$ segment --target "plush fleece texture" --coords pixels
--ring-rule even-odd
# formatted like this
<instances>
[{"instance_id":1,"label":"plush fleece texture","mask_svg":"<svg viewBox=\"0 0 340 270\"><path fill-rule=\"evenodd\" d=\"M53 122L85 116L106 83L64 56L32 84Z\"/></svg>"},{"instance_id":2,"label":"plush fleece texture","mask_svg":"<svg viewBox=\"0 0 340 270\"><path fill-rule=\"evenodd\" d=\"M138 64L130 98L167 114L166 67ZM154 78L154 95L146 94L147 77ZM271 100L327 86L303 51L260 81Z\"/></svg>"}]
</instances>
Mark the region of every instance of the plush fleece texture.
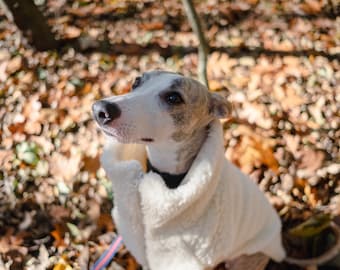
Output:
<instances>
[{"instance_id":1,"label":"plush fleece texture","mask_svg":"<svg viewBox=\"0 0 340 270\"><path fill-rule=\"evenodd\" d=\"M199 270L208 269L226 260L231 260L243 255L261 252L277 261L281 261L286 256L281 241L281 222L276 212L256 185L237 168L224 158L223 135L221 123L217 120L212 122L208 136L187 174L178 188L169 190L160 176L152 172L145 173L146 153L143 145L124 145L111 141L106 144L101 160L108 177L112 180L114 193L114 202L113 217L119 232L122 236L127 247L143 267L155 270Z\"/></svg>"}]
</instances>

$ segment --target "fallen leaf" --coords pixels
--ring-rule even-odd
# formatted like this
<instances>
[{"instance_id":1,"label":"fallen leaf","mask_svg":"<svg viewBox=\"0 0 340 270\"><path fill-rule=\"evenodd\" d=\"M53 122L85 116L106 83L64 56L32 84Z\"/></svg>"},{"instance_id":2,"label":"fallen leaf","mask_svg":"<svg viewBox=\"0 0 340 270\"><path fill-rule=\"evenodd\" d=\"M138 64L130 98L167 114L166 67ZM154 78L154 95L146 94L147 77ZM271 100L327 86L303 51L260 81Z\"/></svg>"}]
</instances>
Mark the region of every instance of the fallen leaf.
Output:
<instances>
[{"instance_id":1,"label":"fallen leaf","mask_svg":"<svg viewBox=\"0 0 340 270\"><path fill-rule=\"evenodd\" d=\"M72 26L66 26L64 32L64 34L65 38L69 38L70 39L79 37L82 31L78 27Z\"/></svg>"},{"instance_id":2,"label":"fallen leaf","mask_svg":"<svg viewBox=\"0 0 340 270\"><path fill-rule=\"evenodd\" d=\"M299 157L299 148L301 139L300 136L287 134L284 134L283 137L285 141L287 149L293 154L295 158Z\"/></svg>"},{"instance_id":3,"label":"fallen leaf","mask_svg":"<svg viewBox=\"0 0 340 270\"><path fill-rule=\"evenodd\" d=\"M53 270L72 270L73 268L68 264L64 262L60 262L62 263L58 263L54 265Z\"/></svg>"},{"instance_id":4,"label":"fallen leaf","mask_svg":"<svg viewBox=\"0 0 340 270\"><path fill-rule=\"evenodd\" d=\"M54 230L50 233L53 237L55 239L54 244L54 246L58 247L62 247L66 246L65 242L64 241L64 236L66 231L64 227L60 224L58 222L55 226L55 230Z\"/></svg>"},{"instance_id":5,"label":"fallen leaf","mask_svg":"<svg viewBox=\"0 0 340 270\"><path fill-rule=\"evenodd\" d=\"M283 87L274 87L274 94L276 98L277 98L281 105L284 110L288 110L301 105L302 103L303 105L306 101L305 98L304 98L297 94L295 90L293 88L289 87L281 88Z\"/></svg>"},{"instance_id":6,"label":"fallen leaf","mask_svg":"<svg viewBox=\"0 0 340 270\"><path fill-rule=\"evenodd\" d=\"M70 217L71 211L69 208L65 208L64 206L58 205L51 205L51 207L49 209L49 213L54 220L58 223L59 222L61 222L66 218Z\"/></svg>"},{"instance_id":7,"label":"fallen leaf","mask_svg":"<svg viewBox=\"0 0 340 270\"><path fill-rule=\"evenodd\" d=\"M149 22L147 23L142 23L141 25L142 29L149 31L152 31L164 29L164 23L162 22Z\"/></svg>"},{"instance_id":8,"label":"fallen leaf","mask_svg":"<svg viewBox=\"0 0 340 270\"><path fill-rule=\"evenodd\" d=\"M7 65L6 72L11 75L12 74L18 71L22 68L22 57L19 55L18 55L9 60L9 61Z\"/></svg>"},{"instance_id":9,"label":"fallen leaf","mask_svg":"<svg viewBox=\"0 0 340 270\"><path fill-rule=\"evenodd\" d=\"M114 229L114 227L111 215L107 214L101 214L98 219L97 222L97 227L101 229L105 229L105 231L113 231Z\"/></svg>"},{"instance_id":10,"label":"fallen leaf","mask_svg":"<svg viewBox=\"0 0 340 270\"><path fill-rule=\"evenodd\" d=\"M6 232L4 235L0 236L0 253L4 254L12 250L16 250L20 252L21 254L26 255L28 251L27 247L23 246L24 238L28 234L24 232L17 233L15 234L14 228L7 228Z\"/></svg>"},{"instance_id":11,"label":"fallen leaf","mask_svg":"<svg viewBox=\"0 0 340 270\"><path fill-rule=\"evenodd\" d=\"M54 152L51 157L50 160L50 172L54 177L65 180L66 181L71 181L76 174L77 174L79 170L80 160L80 155L75 153L70 155L70 157L66 157L66 156L56 152Z\"/></svg>"},{"instance_id":12,"label":"fallen leaf","mask_svg":"<svg viewBox=\"0 0 340 270\"><path fill-rule=\"evenodd\" d=\"M265 139L252 132L248 129L246 129L248 134L243 134L239 142L233 149L231 156L233 162L239 165L240 168L247 173L250 173L254 168L258 168L263 164L270 168L273 172L278 173L279 166L269 142ZM242 129L239 130L242 132Z\"/></svg>"},{"instance_id":13,"label":"fallen leaf","mask_svg":"<svg viewBox=\"0 0 340 270\"><path fill-rule=\"evenodd\" d=\"M297 172L298 176L303 178L310 177L316 174L317 169L321 167L325 157L325 154L321 151L315 151L309 148L303 149L301 161L298 167L299 168Z\"/></svg>"},{"instance_id":14,"label":"fallen leaf","mask_svg":"<svg viewBox=\"0 0 340 270\"><path fill-rule=\"evenodd\" d=\"M308 14L312 14L319 13L321 11L322 7L322 1L312 0L305 0L304 3L301 4L302 10L306 12Z\"/></svg>"},{"instance_id":15,"label":"fallen leaf","mask_svg":"<svg viewBox=\"0 0 340 270\"><path fill-rule=\"evenodd\" d=\"M100 166L99 154L95 157L91 157L86 155L84 156L82 162L83 160L83 165L85 170L91 173L93 174L91 175L95 175L98 170L99 169L101 165Z\"/></svg>"},{"instance_id":16,"label":"fallen leaf","mask_svg":"<svg viewBox=\"0 0 340 270\"><path fill-rule=\"evenodd\" d=\"M10 170L10 169L12 165L12 161L14 158L14 153L10 150L1 150L0 148L0 167L6 170Z\"/></svg>"},{"instance_id":17,"label":"fallen leaf","mask_svg":"<svg viewBox=\"0 0 340 270\"><path fill-rule=\"evenodd\" d=\"M289 230L289 233L295 236L304 237L304 238L309 237L311 237L321 233L324 230L329 227L330 221L331 223L331 218L329 214L326 214L322 213L315 216L313 216L304 222L293 228Z\"/></svg>"},{"instance_id":18,"label":"fallen leaf","mask_svg":"<svg viewBox=\"0 0 340 270\"><path fill-rule=\"evenodd\" d=\"M5 82L7 79L7 71L6 73L7 66L7 62L5 61L1 63L0 64L0 82Z\"/></svg>"}]
</instances>

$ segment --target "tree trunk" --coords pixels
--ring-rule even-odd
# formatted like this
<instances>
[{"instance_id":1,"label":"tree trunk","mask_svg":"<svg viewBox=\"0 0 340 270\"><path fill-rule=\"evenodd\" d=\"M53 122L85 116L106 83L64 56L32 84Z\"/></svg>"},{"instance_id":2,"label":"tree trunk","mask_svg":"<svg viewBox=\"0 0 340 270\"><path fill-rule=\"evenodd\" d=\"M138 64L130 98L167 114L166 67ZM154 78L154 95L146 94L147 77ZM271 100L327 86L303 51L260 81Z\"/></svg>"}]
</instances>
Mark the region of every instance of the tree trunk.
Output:
<instances>
[{"instance_id":1,"label":"tree trunk","mask_svg":"<svg viewBox=\"0 0 340 270\"><path fill-rule=\"evenodd\" d=\"M0 0L0 5L7 7L7 11L5 10L9 19L13 19L18 28L20 29L23 34L35 48L42 51L46 50L55 49L58 47L58 43L55 39L44 17L32 0Z\"/></svg>"},{"instance_id":2,"label":"tree trunk","mask_svg":"<svg viewBox=\"0 0 340 270\"><path fill-rule=\"evenodd\" d=\"M209 88L209 86L207 76L207 61L209 50L209 46L205 38L205 37L199 18L197 14L194 6L192 0L182 0L187 16L194 33L195 33L198 38L199 42L198 55L198 79L203 83Z\"/></svg>"}]
</instances>

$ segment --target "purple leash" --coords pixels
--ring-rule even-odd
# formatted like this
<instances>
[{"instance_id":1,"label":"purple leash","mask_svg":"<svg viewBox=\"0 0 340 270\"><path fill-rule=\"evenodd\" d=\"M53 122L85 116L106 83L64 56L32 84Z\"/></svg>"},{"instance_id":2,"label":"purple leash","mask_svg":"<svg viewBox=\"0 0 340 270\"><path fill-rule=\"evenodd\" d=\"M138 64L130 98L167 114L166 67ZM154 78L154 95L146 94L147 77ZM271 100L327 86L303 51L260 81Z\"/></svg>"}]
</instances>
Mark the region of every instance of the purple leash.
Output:
<instances>
[{"instance_id":1,"label":"purple leash","mask_svg":"<svg viewBox=\"0 0 340 270\"><path fill-rule=\"evenodd\" d=\"M92 270L103 270L111 261L117 252L119 248L122 244L122 237L119 235L113 240L109 247L101 256L96 262L91 269Z\"/></svg>"}]
</instances>

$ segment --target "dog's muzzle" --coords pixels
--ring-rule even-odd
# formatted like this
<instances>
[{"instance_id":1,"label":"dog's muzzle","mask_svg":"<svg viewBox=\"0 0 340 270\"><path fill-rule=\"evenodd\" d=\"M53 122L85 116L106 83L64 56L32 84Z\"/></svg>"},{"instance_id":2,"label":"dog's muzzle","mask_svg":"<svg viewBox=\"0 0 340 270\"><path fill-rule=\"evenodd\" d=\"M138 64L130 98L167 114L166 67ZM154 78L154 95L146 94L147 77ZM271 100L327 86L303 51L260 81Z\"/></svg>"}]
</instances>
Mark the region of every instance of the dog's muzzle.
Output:
<instances>
[{"instance_id":1,"label":"dog's muzzle","mask_svg":"<svg viewBox=\"0 0 340 270\"><path fill-rule=\"evenodd\" d=\"M92 105L92 109L95 120L101 125L106 125L116 119L121 115L121 111L119 107L114 103L109 102L104 100L101 100L96 102Z\"/></svg>"}]
</instances>

